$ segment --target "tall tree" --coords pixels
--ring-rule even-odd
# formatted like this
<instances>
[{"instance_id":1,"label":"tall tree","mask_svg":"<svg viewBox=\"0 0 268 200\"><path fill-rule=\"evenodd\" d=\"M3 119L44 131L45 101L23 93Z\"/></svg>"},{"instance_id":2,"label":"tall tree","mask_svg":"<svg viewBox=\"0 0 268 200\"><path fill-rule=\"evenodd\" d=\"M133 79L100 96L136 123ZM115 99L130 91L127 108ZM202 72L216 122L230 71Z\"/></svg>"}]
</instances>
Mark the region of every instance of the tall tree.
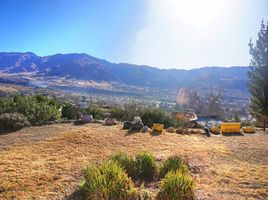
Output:
<instances>
[{"instance_id":1,"label":"tall tree","mask_svg":"<svg viewBox=\"0 0 268 200\"><path fill-rule=\"evenodd\" d=\"M252 57L250 66L249 77L249 90L251 94L250 105L250 109L252 114L257 118L263 120L263 127L265 132L266 122L268 118L268 21L266 26L262 20L260 32L259 31L257 40L255 46L250 39L249 45L250 49L249 52Z\"/></svg>"}]
</instances>

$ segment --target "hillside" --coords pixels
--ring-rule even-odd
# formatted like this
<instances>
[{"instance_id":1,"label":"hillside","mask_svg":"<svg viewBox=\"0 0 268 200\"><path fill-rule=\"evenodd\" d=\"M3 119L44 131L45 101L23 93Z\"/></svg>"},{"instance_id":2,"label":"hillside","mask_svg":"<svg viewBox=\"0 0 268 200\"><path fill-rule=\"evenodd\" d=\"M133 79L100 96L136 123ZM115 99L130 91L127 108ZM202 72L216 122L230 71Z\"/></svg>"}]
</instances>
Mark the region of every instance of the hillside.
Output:
<instances>
[{"instance_id":1,"label":"hillside","mask_svg":"<svg viewBox=\"0 0 268 200\"><path fill-rule=\"evenodd\" d=\"M159 162L172 155L178 155L186 159L189 164L191 173L195 180L198 199L228 200L255 199L267 199L268 169L268 136L262 132L240 136L213 136L209 138L203 135L196 134L192 135L183 135L165 132L157 136L146 133L129 134L126 130L122 130L122 125L112 126L103 126L99 124L89 124L78 126L70 124L55 124L51 125L30 127L5 135L0 135L0 199L78 199L75 192L82 177L82 170L90 163L98 163L112 154L116 151L120 150L130 155L146 150L152 152Z\"/></svg>"},{"instance_id":2,"label":"hillside","mask_svg":"<svg viewBox=\"0 0 268 200\"><path fill-rule=\"evenodd\" d=\"M100 82L114 83L122 85L147 87L158 88L165 88L176 89L180 87L187 87L201 89L210 89L216 87L223 87L232 90L239 90L243 92L247 92L247 67L231 67L227 68L219 67L207 67L189 70L173 69L159 69L154 67L144 66L122 63L116 64L84 54L59 54L41 57L29 52L27 53L0 53L0 73L4 74L25 73L29 73L34 74L35 77L63 77L69 79L82 80Z\"/></svg>"}]
</instances>

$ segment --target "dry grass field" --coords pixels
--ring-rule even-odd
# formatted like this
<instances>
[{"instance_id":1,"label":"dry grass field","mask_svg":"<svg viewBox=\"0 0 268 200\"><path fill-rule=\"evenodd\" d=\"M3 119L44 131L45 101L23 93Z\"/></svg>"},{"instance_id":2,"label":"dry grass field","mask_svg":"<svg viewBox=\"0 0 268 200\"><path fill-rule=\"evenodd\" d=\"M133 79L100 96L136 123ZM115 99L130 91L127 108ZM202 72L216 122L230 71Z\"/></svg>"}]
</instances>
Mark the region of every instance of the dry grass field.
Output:
<instances>
[{"instance_id":1,"label":"dry grass field","mask_svg":"<svg viewBox=\"0 0 268 200\"><path fill-rule=\"evenodd\" d=\"M184 157L188 163L196 184L196 192L199 199L224 199L228 200L237 199L268 199L268 135L260 132L253 134L246 134L242 136L214 136L209 138L202 135L179 135L175 133L164 132L160 135L152 135L148 133L136 133L130 134L126 131L121 129L122 125L108 127L97 124L88 124L80 126L76 126L69 124L57 124L53 125L26 128L22 130L4 135L0 135L0 199L66 199L75 191L82 176L83 167L88 163L92 162L96 163L106 158L114 152L119 150L131 155L141 151L147 150L152 152L158 161L175 154Z\"/></svg>"}]
</instances>

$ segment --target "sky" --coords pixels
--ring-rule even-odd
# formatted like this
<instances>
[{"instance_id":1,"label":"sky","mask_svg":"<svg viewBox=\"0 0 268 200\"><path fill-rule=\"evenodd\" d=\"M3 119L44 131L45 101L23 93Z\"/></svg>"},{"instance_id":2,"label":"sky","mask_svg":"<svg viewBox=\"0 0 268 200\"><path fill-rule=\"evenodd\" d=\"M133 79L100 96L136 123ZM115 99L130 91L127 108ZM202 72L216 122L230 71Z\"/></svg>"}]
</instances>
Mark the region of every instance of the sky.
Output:
<instances>
[{"instance_id":1,"label":"sky","mask_svg":"<svg viewBox=\"0 0 268 200\"><path fill-rule=\"evenodd\" d=\"M251 37L255 40L260 27L261 19L268 20L268 0L0 0L0 52L33 52L41 56L50 55L58 53L84 53L116 63L128 63L166 68L191 69L206 66L249 66L250 58L248 44Z\"/></svg>"}]
</instances>

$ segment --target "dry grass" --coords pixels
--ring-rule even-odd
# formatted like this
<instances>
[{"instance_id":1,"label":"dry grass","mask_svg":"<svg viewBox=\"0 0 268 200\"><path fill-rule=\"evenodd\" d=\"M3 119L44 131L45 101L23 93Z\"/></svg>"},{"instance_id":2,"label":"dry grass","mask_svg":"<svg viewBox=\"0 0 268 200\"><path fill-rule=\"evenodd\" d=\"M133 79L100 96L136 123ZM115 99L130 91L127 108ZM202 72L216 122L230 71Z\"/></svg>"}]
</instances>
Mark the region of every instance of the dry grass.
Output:
<instances>
[{"instance_id":1,"label":"dry grass","mask_svg":"<svg viewBox=\"0 0 268 200\"><path fill-rule=\"evenodd\" d=\"M217 136L209 138L199 135L181 135L174 133L163 132L163 134L155 136L145 133L128 134L126 130L121 130L121 125L108 127L95 124L91 124L80 126L74 126L67 124L59 124L50 126L34 127L28 128L8 135L0 136L0 148L6 141L10 142L0 149L0 199L63 199L70 195L75 189L81 177L81 172L84 166L89 162L99 162L117 150L123 151L132 156L141 150L150 150L159 161L171 155L179 155L185 157L189 164L193 176L197 185L197 193L200 199L268 199L268 135L258 133L244 136ZM15 140L18 136L22 140Z\"/></svg>"}]
</instances>

